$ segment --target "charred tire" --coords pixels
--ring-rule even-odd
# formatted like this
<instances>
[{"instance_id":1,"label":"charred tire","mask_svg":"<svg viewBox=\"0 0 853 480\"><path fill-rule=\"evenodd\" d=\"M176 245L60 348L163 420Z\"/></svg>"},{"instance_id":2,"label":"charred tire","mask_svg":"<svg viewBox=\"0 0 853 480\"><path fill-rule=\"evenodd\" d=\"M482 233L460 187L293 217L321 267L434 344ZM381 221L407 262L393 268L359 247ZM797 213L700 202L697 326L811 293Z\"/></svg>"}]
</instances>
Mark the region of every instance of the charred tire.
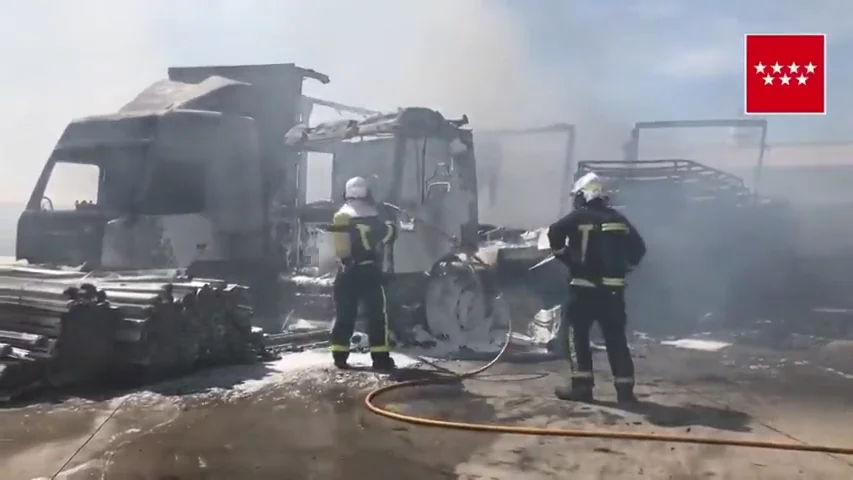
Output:
<instances>
[{"instance_id":1,"label":"charred tire","mask_svg":"<svg viewBox=\"0 0 853 480\"><path fill-rule=\"evenodd\" d=\"M437 339L457 345L464 345L475 336L481 336L487 334L497 326L496 321L500 316L496 314L496 303L497 293L486 268L466 262L457 257L453 257L437 262L431 271L425 292L424 303L426 322L429 332Z\"/></svg>"}]
</instances>

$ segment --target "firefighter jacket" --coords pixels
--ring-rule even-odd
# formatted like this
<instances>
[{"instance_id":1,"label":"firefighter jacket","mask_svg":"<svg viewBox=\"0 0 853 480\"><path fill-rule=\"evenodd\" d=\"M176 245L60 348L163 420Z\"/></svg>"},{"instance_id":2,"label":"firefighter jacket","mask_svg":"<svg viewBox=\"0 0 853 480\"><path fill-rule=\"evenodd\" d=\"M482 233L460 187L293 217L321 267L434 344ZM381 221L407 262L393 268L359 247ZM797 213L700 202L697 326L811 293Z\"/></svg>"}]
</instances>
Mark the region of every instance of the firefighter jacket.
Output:
<instances>
[{"instance_id":1,"label":"firefighter jacket","mask_svg":"<svg viewBox=\"0 0 853 480\"><path fill-rule=\"evenodd\" d=\"M577 286L624 286L625 275L630 269L639 264L646 252L646 246L640 234L620 212L608 206L596 202L576 209L550 226L548 236L551 249L569 268L572 279L571 284Z\"/></svg>"},{"instance_id":2,"label":"firefighter jacket","mask_svg":"<svg viewBox=\"0 0 853 480\"><path fill-rule=\"evenodd\" d=\"M397 234L397 229L393 222L381 220L375 207L363 201L355 200L348 200L334 215L331 228L336 255L343 265L361 265L381 263L382 255L382 249L395 241Z\"/></svg>"}]
</instances>

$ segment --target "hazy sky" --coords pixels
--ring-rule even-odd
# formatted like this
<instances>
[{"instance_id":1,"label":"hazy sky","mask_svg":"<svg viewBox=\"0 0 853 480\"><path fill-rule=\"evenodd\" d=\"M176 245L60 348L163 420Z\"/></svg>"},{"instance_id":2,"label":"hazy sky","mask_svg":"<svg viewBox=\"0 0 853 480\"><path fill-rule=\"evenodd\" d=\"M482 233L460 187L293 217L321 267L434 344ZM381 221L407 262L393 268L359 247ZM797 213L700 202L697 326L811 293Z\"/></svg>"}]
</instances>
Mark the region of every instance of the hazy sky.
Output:
<instances>
[{"instance_id":1,"label":"hazy sky","mask_svg":"<svg viewBox=\"0 0 853 480\"><path fill-rule=\"evenodd\" d=\"M588 126L581 134L602 141L614 141L632 121L665 117L690 118L732 116L742 110L742 35L747 32L817 32L829 34L829 116L774 120L771 135L776 139L853 138L850 87L853 77L850 19L853 3L840 0L714 0L357 0L29 0L25 2L0 0L0 58L0 102L8 113L0 120L1 200L23 200L58 136L70 118L115 110L174 65L294 62L330 74L333 83L306 85L309 95L381 109L417 103L441 109L450 114L467 112L475 126L566 121Z\"/></svg>"}]
</instances>

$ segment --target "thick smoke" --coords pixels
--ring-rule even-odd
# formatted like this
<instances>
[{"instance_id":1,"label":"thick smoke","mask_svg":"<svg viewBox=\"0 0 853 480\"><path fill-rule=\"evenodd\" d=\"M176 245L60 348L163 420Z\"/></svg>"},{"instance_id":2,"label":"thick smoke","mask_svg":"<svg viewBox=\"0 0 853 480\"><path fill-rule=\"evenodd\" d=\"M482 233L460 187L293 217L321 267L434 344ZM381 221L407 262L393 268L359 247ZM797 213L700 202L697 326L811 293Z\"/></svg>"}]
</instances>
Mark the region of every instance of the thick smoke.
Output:
<instances>
[{"instance_id":1,"label":"thick smoke","mask_svg":"<svg viewBox=\"0 0 853 480\"><path fill-rule=\"evenodd\" d=\"M100 0L69 3L58 0L46 0L7 7L0 17L0 57L3 63L0 73L0 101L5 111L0 121L0 255L14 254L15 226L19 215L52 148L67 123L74 117L113 111L147 85L164 74L166 52L151 35L153 24L146 10L146 1L111 2ZM94 178L86 170L64 169L69 178L52 186L52 193L58 197L81 198L92 191Z\"/></svg>"},{"instance_id":2,"label":"thick smoke","mask_svg":"<svg viewBox=\"0 0 853 480\"><path fill-rule=\"evenodd\" d=\"M545 61L531 61L530 29L503 4L484 0L416 2L373 1L253 2L191 0L178 4L161 0L116 2L85 0L71 5L58 1L23 6L1 20L5 37L2 101L15 114L4 119L0 135L5 179L11 180L2 200L19 203L26 197L54 142L71 118L115 110L146 85L164 76L167 65L295 62L331 75L331 85L306 84L308 94L383 111L411 104L435 107L450 117L468 114L475 129L538 125L586 120L584 139L601 136L596 124L613 125L596 97L595 79L582 68L554 71ZM516 146L503 167L505 176L515 173L514 166L524 161ZM557 188L548 184L539 192ZM540 201L557 202L557 196ZM553 204L548 215L558 210Z\"/></svg>"},{"instance_id":3,"label":"thick smoke","mask_svg":"<svg viewBox=\"0 0 853 480\"><path fill-rule=\"evenodd\" d=\"M587 152L615 151L628 129L609 120L593 76L582 68L554 70L547 62L532 60L536 48L530 44L530 27L514 16L512 11L498 3L481 0L459 2L441 0L433 2L369 2L370 10L386 12L377 26L371 22L359 29L359 34L348 38L360 49L357 54L338 53L341 57L324 69L333 77L332 85L310 88L311 94L385 110L416 104L436 108L450 118L468 114L474 126L480 174L496 174L494 203L481 194L481 221L530 228L549 223L559 214L566 140L563 135L556 134L500 139L495 146L486 141L486 130L540 126L557 122L570 123L583 122ZM342 15L357 16L364 4L343 6ZM322 39L339 46L340 37L331 35Z\"/></svg>"},{"instance_id":4,"label":"thick smoke","mask_svg":"<svg viewBox=\"0 0 853 480\"><path fill-rule=\"evenodd\" d=\"M0 71L0 100L6 112L0 120L0 147L2 190L0 201L14 203L17 209L26 200L44 163L63 129L72 118L113 111L135 95L139 90L163 75L164 51L151 36L152 23L147 21L146 2L81 1L73 3L50 0L15 6L13 14L0 16L0 29L3 40L0 44L0 56L3 60L3 67ZM62 187L69 188L75 182L63 182ZM3 230L10 227L4 221Z\"/></svg>"}]
</instances>

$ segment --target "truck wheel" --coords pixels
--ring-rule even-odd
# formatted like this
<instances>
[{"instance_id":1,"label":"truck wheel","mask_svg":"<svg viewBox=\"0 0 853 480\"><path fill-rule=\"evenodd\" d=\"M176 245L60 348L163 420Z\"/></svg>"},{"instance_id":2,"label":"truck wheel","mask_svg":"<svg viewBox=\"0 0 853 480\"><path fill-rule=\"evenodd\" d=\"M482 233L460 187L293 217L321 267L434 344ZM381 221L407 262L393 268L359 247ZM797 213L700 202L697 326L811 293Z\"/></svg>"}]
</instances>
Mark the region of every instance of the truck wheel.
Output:
<instances>
[{"instance_id":1,"label":"truck wheel","mask_svg":"<svg viewBox=\"0 0 853 480\"><path fill-rule=\"evenodd\" d=\"M445 261L438 264L432 270L426 289L424 302L427 326L431 334L439 341L457 346L464 346L470 343L490 343L490 334L496 319L494 300L487 291L476 270L458 259L454 261Z\"/></svg>"}]
</instances>

